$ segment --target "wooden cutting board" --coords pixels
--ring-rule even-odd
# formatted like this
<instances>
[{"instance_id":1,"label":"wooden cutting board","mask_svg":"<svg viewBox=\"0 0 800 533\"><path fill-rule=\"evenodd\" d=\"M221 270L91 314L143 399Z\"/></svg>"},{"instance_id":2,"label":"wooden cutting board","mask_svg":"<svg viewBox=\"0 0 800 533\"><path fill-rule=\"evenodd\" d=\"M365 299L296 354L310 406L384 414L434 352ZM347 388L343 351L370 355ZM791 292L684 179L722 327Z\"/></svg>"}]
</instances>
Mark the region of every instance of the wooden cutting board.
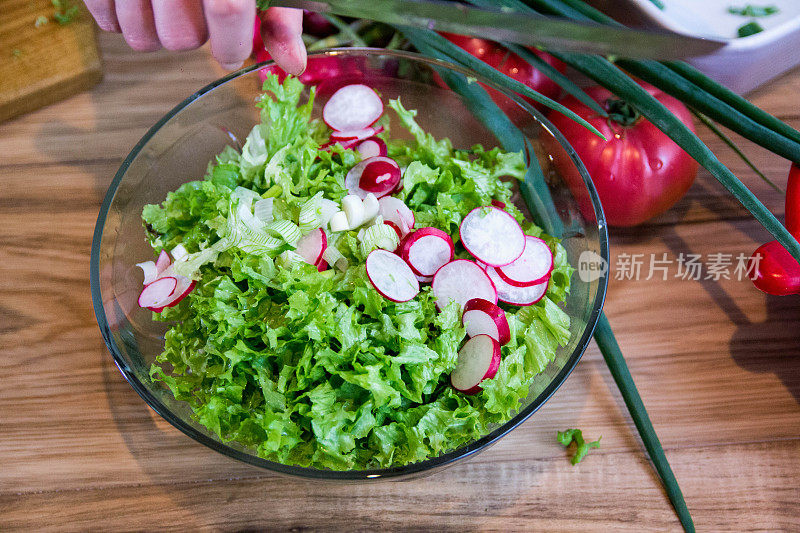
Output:
<instances>
[{"instance_id":1,"label":"wooden cutting board","mask_svg":"<svg viewBox=\"0 0 800 533\"><path fill-rule=\"evenodd\" d=\"M71 0L71 5L79 6L79 14L67 25L60 24L53 18L54 8L51 0L0 0L0 122L79 93L95 85L102 77L101 63L96 41L94 23L80 0Z\"/></svg>"}]
</instances>

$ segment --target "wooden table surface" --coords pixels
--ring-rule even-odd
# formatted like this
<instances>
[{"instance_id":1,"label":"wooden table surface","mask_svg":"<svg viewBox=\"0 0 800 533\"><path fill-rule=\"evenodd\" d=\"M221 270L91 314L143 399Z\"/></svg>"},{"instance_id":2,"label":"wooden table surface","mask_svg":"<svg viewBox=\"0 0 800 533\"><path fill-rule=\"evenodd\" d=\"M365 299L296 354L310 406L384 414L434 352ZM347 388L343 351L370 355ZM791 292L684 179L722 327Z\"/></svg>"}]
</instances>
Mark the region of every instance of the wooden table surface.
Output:
<instances>
[{"instance_id":1,"label":"wooden table surface","mask_svg":"<svg viewBox=\"0 0 800 533\"><path fill-rule=\"evenodd\" d=\"M142 55L128 51L119 35L101 35L106 77L93 91L0 125L0 530L170 529L239 530L243 529L592 530L676 530L680 528L596 346L592 344L567 382L536 415L481 455L424 479L368 485L344 485L288 479L233 461L194 442L155 415L121 377L103 343L92 310L88 276L91 237L101 200L120 162L144 132L175 104L222 73L205 51ZM628 255L643 254L645 275L651 254L673 261L667 279L611 280L605 308L699 530L800 530L800 297L766 297L745 280L676 280L678 255L701 254L708 273L710 253L750 254L768 234L703 170L688 195L666 215L642 228L612 233L612 272ZM753 101L796 127L800 125L800 72L794 71L752 94ZM777 216L783 216L783 198L765 185L706 130L700 134ZM581 427L589 438L602 437L602 446L575 467L555 438L556 429ZM785 185L788 162L743 142L751 158L778 184Z\"/></svg>"}]
</instances>

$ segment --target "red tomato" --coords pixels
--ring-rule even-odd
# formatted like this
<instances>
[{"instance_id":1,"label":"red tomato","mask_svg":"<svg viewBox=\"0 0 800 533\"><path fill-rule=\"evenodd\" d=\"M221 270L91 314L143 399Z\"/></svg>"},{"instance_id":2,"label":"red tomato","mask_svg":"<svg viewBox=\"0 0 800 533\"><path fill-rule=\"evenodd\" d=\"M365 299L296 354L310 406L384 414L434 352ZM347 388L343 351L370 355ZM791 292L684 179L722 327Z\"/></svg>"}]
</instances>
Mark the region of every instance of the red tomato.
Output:
<instances>
[{"instance_id":1,"label":"red tomato","mask_svg":"<svg viewBox=\"0 0 800 533\"><path fill-rule=\"evenodd\" d=\"M483 39L455 34L443 33L442 35L454 44L503 73L549 98L555 98L562 92L558 85L540 71L529 64L517 55L510 52L499 44ZM566 66L562 62L549 55L536 49L532 49L533 53L561 72L565 72ZM488 89L489 93L496 102L500 103L502 108L506 99L500 97L494 89ZM535 105L541 109L539 105Z\"/></svg>"},{"instance_id":2,"label":"red tomato","mask_svg":"<svg viewBox=\"0 0 800 533\"><path fill-rule=\"evenodd\" d=\"M664 212L682 197L693 183L699 164L665 134L605 88L597 86L584 91L610 113L610 118L601 117L571 95L560 102L593 125L606 137L605 141L560 113L552 112L548 116L555 126L565 136L584 164L598 192L607 222L613 226L634 226ZM694 127L690 112L681 102L654 87L644 84L644 88L665 106L694 132ZM574 166L569 159L554 155L554 165L575 192L582 187L576 180Z\"/></svg>"}]
</instances>

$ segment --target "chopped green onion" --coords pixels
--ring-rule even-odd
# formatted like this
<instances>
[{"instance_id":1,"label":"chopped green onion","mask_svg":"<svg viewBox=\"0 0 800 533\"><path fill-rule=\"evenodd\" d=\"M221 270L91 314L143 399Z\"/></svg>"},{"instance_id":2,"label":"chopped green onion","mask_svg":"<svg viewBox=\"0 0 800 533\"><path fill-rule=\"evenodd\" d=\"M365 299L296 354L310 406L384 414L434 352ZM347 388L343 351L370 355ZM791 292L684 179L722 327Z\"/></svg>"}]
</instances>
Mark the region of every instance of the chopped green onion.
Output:
<instances>
[{"instance_id":1,"label":"chopped green onion","mask_svg":"<svg viewBox=\"0 0 800 533\"><path fill-rule=\"evenodd\" d=\"M336 268L342 271L346 271L349 265L347 258L333 245L328 245L323 253L323 260L331 266Z\"/></svg>"},{"instance_id":2,"label":"chopped green onion","mask_svg":"<svg viewBox=\"0 0 800 533\"><path fill-rule=\"evenodd\" d=\"M740 157L745 164L749 167L764 181L774 189L779 192L784 192L780 188L758 169L755 165L738 146L738 145L716 126L717 125L706 116L691 107L689 110L719 138Z\"/></svg>"},{"instance_id":3,"label":"chopped green onion","mask_svg":"<svg viewBox=\"0 0 800 533\"><path fill-rule=\"evenodd\" d=\"M737 33L740 38L751 36L758 33L762 32L764 30L756 21L752 21L746 24L745 24L738 28Z\"/></svg>"},{"instance_id":4,"label":"chopped green onion","mask_svg":"<svg viewBox=\"0 0 800 533\"><path fill-rule=\"evenodd\" d=\"M275 220L266 224L264 230L290 244L294 245L299 240L302 235L300 228L295 224L288 220Z\"/></svg>"},{"instance_id":5,"label":"chopped green onion","mask_svg":"<svg viewBox=\"0 0 800 533\"><path fill-rule=\"evenodd\" d=\"M364 258L373 250L379 248L391 251L397 248L399 241L396 231L389 225L381 223L382 224L375 224L366 228L360 238L359 249Z\"/></svg>"},{"instance_id":6,"label":"chopped green onion","mask_svg":"<svg viewBox=\"0 0 800 533\"><path fill-rule=\"evenodd\" d=\"M747 5L743 7L728 7L728 13L748 17L767 17L779 13L780 9L774 5L764 6Z\"/></svg>"},{"instance_id":7,"label":"chopped green onion","mask_svg":"<svg viewBox=\"0 0 800 533\"><path fill-rule=\"evenodd\" d=\"M300 231L304 234L323 225L322 215L320 207L320 202L323 194L320 190L317 194L301 205L298 219Z\"/></svg>"}]
</instances>

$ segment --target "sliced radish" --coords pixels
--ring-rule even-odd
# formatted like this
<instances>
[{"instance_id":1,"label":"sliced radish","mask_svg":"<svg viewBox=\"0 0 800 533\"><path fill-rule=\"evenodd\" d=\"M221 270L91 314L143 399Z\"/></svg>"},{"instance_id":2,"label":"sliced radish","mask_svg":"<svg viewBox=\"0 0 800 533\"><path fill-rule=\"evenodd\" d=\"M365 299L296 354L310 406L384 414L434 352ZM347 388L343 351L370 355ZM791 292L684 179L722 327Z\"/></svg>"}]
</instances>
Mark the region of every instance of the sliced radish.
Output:
<instances>
[{"instance_id":1,"label":"sliced radish","mask_svg":"<svg viewBox=\"0 0 800 533\"><path fill-rule=\"evenodd\" d=\"M452 240L448 234L436 228L430 227L425 227L411 233L404 239L400 249L401 256L411 267L415 274L422 276L432 276L440 268L454 259L454 246Z\"/></svg>"},{"instance_id":2,"label":"sliced radish","mask_svg":"<svg viewBox=\"0 0 800 533\"><path fill-rule=\"evenodd\" d=\"M487 335L482 334L471 338L459 349L456 367L451 374L451 384L457 390L465 394L472 395L481 391L480 383L485 380L493 378L496 374L501 360L501 350L498 341Z\"/></svg>"},{"instance_id":3,"label":"sliced radish","mask_svg":"<svg viewBox=\"0 0 800 533\"><path fill-rule=\"evenodd\" d=\"M504 311L495 304L487 300L475 298L468 301L465 306L462 321L466 329L468 336L473 337L483 334L488 335L503 345L510 341L510 328Z\"/></svg>"},{"instance_id":4,"label":"sliced radish","mask_svg":"<svg viewBox=\"0 0 800 533\"><path fill-rule=\"evenodd\" d=\"M451 300L455 301L463 308L468 300L475 298L480 298L497 303L497 293L487 273L474 262L462 259L450 262L440 268L434 275L432 286L433 293L436 299L436 304L440 309L446 306Z\"/></svg>"},{"instance_id":5,"label":"sliced radish","mask_svg":"<svg viewBox=\"0 0 800 533\"><path fill-rule=\"evenodd\" d=\"M343 140L341 141L331 140L321 145L319 150L328 151L331 146L335 145L339 145L345 149L349 149L355 147L358 142L357 140Z\"/></svg>"},{"instance_id":6,"label":"sliced radish","mask_svg":"<svg viewBox=\"0 0 800 533\"><path fill-rule=\"evenodd\" d=\"M392 222L399 228L404 236L415 226L415 219L413 211L401 200L397 198L388 196L379 199L380 210L379 212L385 222Z\"/></svg>"},{"instance_id":7,"label":"sliced radish","mask_svg":"<svg viewBox=\"0 0 800 533\"><path fill-rule=\"evenodd\" d=\"M360 179L364 169L368 163L369 159L365 159L353 166L345 177L345 186L350 194L356 195L362 199L364 199L369 192L364 190L359 186Z\"/></svg>"},{"instance_id":8,"label":"sliced radish","mask_svg":"<svg viewBox=\"0 0 800 533\"><path fill-rule=\"evenodd\" d=\"M144 277L143 285L147 285L151 283L157 279L158 275L158 269L155 262L151 261L141 262L135 265L142 269ZM398 231L398 236L399 234L399 228Z\"/></svg>"},{"instance_id":9,"label":"sliced radish","mask_svg":"<svg viewBox=\"0 0 800 533\"><path fill-rule=\"evenodd\" d=\"M171 275L177 279L177 285L168 299L162 303L160 307L152 307L148 308L156 312L160 312L167 307L174 307L181 301L193 290L196 285L196 281L186 277L185 276Z\"/></svg>"},{"instance_id":10,"label":"sliced radish","mask_svg":"<svg viewBox=\"0 0 800 533\"><path fill-rule=\"evenodd\" d=\"M353 84L341 88L334 93L325 105L322 113L324 122L334 130L343 131L362 129L372 125L383 113L383 105L380 98L372 88L362 84Z\"/></svg>"},{"instance_id":11,"label":"sliced radish","mask_svg":"<svg viewBox=\"0 0 800 533\"><path fill-rule=\"evenodd\" d=\"M380 156L387 156L387 148L385 143L382 139L375 137L371 137L358 144L356 149L363 159Z\"/></svg>"},{"instance_id":12,"label":"sliced radish","mask_svg":"<svg viewBox=\"0 0 800 533\"><path fill-rule=\"evenodd\" d=\"M138 299L138 303L140 307L157 308L162 307L169 301L177 285L178 281L175 277L167 276L158 279L144 287Z\"/></svg>"},{"instance_id":13,"label":"sliced radish","mask_svg":"<svg viewBox=\"0 0 800 533\"><path fill-rule=\"evenodd\" d=\"M400 180L400 169L396 162L390 158L379 156L362 160L350 169L345 178L345 186L350 194L356 195L363 199L369 192L373 192L378 199L389 194ZM362 182L369 189L368 191L362 186ZM384 163L379 165L372 165L377 162Z\"/></svg>"},{"instance_id":14,"label":"sliced radish","mask_svg":"<svg viewBox=\"0 0 800 533\"><path fill-rule=\"evenodd\" d=\"M384 223L388 225L394 229L398 236L398 238L402 240L403 236L403 233L402 233L400 228L394 222L388 221L384 221ZM402 246L402 241L401 244Z\"/></svg>"},{"instance_id":15,"label":"sliced radish","mask_svg":"<svg viewBox=\"0 0 800 533\"><path fill-rule=\"evenodd\" d=\"M333 131L330 136L331 140L338 141L362 141L378 134L384 131L383 127L381 126L377 128L369 127L355 130L343 131Z\"/></svg>"},{"instance_id":16,"label":"sliced radish","mask_svg":"<svg viewBox=\"0 0 800 533\"><path fill-rule=\"evenodd\" d=\"M507 205L503 202L498 200L492 199L490 203L491 203L491 205L501 209L504 209L506 206Z\"/></svg>"},{"instance_id":17,"label":"sliced radish","mask_svg":"<svg viewBox=\"0 0 800 533\"><path fill-rule=\"evenodd\" d=\"M521 287L514 286L507 283L502 279L495 268L487 265L485 268L487 274L493 283L497 291L497 296L499 300L510 304L522 306L532 305L538 302L543 297L547 290L549 279L549 275L544 281L539 284Z\"/></svg>"},{"instance_id":18,"label":"sliced radish","mask_svg":"<svg viewBox=\"0 0 800 533\"><path fill-rule=\"evenodd\" d=\"M376 249L369 254L366 260L366 272L375 289L383 296L390 300L397 302L409 301L419 293L419 282L411 269L402 258L386 250Z\"/></svg>"},{"instance_id":19,"label":"sliced radish","mask_svg":"<svg viewBox=\"0 0 800 533\"><path fill-rule=\"evenodd\" d=\"M415 273L415 276L420 283L428 283L432 282L433 278L433 276L424 276L416 275Z\"/></svg>"},{"instance_id":20,"label":"sliced radish","mask_svg":"<svg viewBox=\"0 0 800 533\"><path fill-rule=\"evenodd\" d=\"M392 159L384 156L376 156L364 160L360 173L358 184L360 188L366 191L374 193L378 197L382 197L390 194L395 189L401 178L401 173L399 165Z\"/></svg>"},{"instance_id":21,"label":"sliced radish","mask_svg":"<svg viewBox=\"0 0 800 533\"><path fill-rule=\"evenodd\" d=\"M155 263L158 271L158 274L161 275L171 263L171 260L168 253L164 250L162 250L159 255Z\"/></svg>"},{"instance_id":22,"label":"sliced radish","mask_svg":"<svg viewBox=\"0 0 800 533\"><path fill-rule=\"evenodd\" d=\"M327 236L322 228L318 228L306 234L297 241L296 253L300 255L306 263L313 265L317 265L322 258L323 253L327 247Z\"/></svg>"},{"instance_id":23,"label":"sliced radish","mask_svg":"<svg viewBox=\"0 0 800 533\"><path fill-rule=\"evenodd\" d=\"M322 272L328 269L329 267L328 263L323 259L321 259L316 265L318 272Z\"/></svg>"},{"instance_id":24,"label":"sliced radish","mask_svg":"<svg viewBox=\"0 0 800 533\"><path fill-rule=\"evenodd\" d=\"M526 244L522 255L510 264L496 269L499 276L507 283L514 286L522 287L539 284L547 278L553 269L553 255L547 243L538 237L526 236Z\"/></svg>"},{"instance_id":25,"label":"sliced radish","mask_svg":"<svg viewBox=\"0 0 800 533\"><path fill-rule=\"evenodd\" d=\"M525 236L520 226L511 215L495 207L487 206L474 209L463 219L460 228L460 238L466 250L477 259L491 266L504 266L514 261L522 255L525 247Z\"/></svg>"}]
</instances>

